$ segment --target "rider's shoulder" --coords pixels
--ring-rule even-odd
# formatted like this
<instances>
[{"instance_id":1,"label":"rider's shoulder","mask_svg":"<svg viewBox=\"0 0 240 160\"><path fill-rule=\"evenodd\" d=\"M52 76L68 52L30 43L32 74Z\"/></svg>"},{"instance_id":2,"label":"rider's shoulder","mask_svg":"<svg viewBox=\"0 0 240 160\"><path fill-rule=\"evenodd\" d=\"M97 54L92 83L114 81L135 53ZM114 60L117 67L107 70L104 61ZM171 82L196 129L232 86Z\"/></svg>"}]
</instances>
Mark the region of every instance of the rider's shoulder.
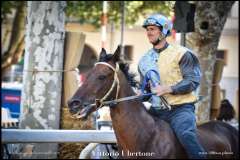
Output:
<instances>
[{"instance_id":1,"label":"rider's shoulder","mask_svg":"<svg viewBox=\"0 0 240 160\"><path fill-rule=\"evenodd\" d=\"M149 49L148 51L143 54L142 58L152 57L154 53L154 49Z\"/></svg>"},{"instance_id":2,"label":"rider's shoulder","mask_svg":"<svg viewBox=\"0 0 240 160\"><path fill-rule=\"evenodd\" d=\"M144 53L144 55L148 55L153 53L154 49L152 48L148 50Z\"/></svg>"}]
</instances>

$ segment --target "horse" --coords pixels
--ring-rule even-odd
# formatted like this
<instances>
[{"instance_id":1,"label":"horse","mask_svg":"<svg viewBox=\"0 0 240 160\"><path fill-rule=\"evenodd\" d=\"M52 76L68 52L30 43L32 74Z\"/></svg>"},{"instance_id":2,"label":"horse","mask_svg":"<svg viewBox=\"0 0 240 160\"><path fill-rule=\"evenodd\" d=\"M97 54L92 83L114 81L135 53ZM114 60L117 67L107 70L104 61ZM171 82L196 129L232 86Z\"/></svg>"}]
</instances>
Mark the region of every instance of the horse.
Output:
<instances>
[{"instance_id":1,"label":"horse","mask_svg":"<svg viewBox=\"0 0 240 160\"><path fill-rule=\"evenodd\" d=\"M135 100L123 101L109 105L113 128L116 136L118 148L119 157L124 158L175 158L187 158L186 152L182 146L168 123L148 113L143 103L138 99ZM112 54L107 54L105 49L102 49L99 60L89 72L86 79L73 96L68 102L68 108L73 117L79 119L85 119L93 112L103 106L105 101L109 101L131 96L136 95L131 86L132 79L128 71L128 66L120 62L120 47ZM217 121L210 121L197 127L197 136L200 142L207 152L205 153L208 158L232 158L237 159L239 158L238 147L238 131L231 126L223 122Z\"/></svg>"}]
</instances>

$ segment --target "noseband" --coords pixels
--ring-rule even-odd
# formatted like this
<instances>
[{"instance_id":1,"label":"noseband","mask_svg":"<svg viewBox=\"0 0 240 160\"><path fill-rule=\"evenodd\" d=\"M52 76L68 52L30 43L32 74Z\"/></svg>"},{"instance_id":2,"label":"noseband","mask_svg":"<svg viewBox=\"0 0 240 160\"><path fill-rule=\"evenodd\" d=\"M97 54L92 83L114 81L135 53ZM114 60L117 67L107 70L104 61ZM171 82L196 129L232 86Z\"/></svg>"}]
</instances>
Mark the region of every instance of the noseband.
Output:
<instances>
[{"instance_id":1,"label":"noseband","mask_svg":"<svg viewBox=\"0 0 240 160\"><path fill-rule=\"evenodd\" d=\"M118 77L117 73L119 70L119 65L120 64L116 63L116 68L115 68L109 64L105 62L99 62L95 63L95 66L98 65L103 65L107 66L113 70L114 74L114 80L111 87L105 95L100 99L96 99L95 101L97 106L101 105L99 106L102 107L103 105L103 101L105 101L109 96L113 90L116 85L117 85L116 97L115 99L119 98L118 97L120 86Z\"/></svg>"}]
</instances>

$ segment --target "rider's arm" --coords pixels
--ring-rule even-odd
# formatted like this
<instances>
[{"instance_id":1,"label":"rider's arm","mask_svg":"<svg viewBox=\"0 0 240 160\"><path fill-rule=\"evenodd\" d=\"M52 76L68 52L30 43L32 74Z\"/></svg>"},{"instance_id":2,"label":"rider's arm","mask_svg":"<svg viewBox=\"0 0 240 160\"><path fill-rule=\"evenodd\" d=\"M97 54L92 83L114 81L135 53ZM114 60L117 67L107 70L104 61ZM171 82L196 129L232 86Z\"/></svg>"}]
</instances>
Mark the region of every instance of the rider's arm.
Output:
<instances>
[{"instance_id":1,"label":"rider's arm","mask_svg":"<svg viewBox=\"0 0 240 160\"><path fill-rule=\"evenodd\" d=\"M183 79L182 81L173 86L171 86L172 92L172 94L185 94L190 92L194 90L199 86L201 77L201 72L199 62L196 56L190 52L188 50L183 56L180 61L179 64Z\"/></svg>"},{"instance_id":2,"label":"rider's arm","mask_svg":"<svg viewBox=\"0 0 240 160\"><path fill-rule=\"evenodd\" d=\"M141 72L142 77L146 76L147 72L150 72L148 71L152 70L154 71L149 73L151 78L151 82L155 84L151 84L154 85L158 84L160 80L159 79L159 78L156 73L159 73L159 71L157 63L158 58L158 54L151 49L151 50L148 51L140 60L138 66L138 70L140 74ZM155 74L154 72L155 70Z\"/></svg>"}]
</instances>

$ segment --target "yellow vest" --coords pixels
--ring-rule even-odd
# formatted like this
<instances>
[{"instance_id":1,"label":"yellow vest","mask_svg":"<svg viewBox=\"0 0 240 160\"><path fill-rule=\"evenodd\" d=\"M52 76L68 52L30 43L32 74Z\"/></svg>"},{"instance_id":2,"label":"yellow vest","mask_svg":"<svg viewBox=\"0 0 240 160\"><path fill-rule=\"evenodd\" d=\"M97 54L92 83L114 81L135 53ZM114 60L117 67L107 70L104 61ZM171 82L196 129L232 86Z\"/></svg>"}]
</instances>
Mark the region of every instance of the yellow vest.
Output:
<instances>
[{"instance_id":1,"label":"yellow vest","mask_svg":"<svg viewBox=\"0 0 240 160\"><path fill-rule=\"evenodd\" d=\"M164 50L160 53L158 63L159 68L160 72L160 84L165 85L172 86L183 80L179 65L179 62L184 54L187 50L188 49L179 45L172 45L168 44L170 45ZM167 94L163 95L170 105L176 105L180 104L189 103L196 101L198 99L197 98L192 91L191 93L174 95L172 94Z\"/></svg>"}]
</instances>

